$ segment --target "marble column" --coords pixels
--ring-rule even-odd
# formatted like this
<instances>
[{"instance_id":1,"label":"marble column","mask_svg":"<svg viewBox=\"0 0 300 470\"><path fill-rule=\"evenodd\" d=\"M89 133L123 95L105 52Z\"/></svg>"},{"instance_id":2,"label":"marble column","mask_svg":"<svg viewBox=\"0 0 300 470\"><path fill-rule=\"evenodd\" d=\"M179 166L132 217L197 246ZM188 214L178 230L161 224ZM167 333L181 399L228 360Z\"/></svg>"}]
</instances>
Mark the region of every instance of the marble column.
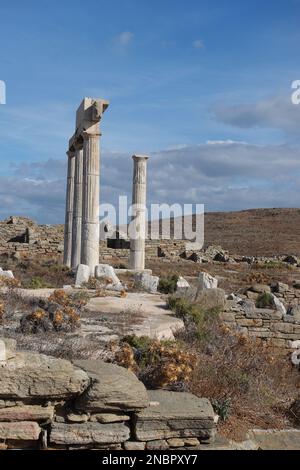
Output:
<instances>
[{"instance_id":1,"label":"marble column","mask_svg":"<svg viewBox=\"0 0 300 470\"><path fill-rule=\"evenodd\" d=\"M82 213L83 185L83 153L82 144L75 144L75 169L74 192L73 215L72 237L71 266L74 270L81 262L81 244L82 222Z\"/></svg>"},{"instance_id":2,"label":"marble column","mask_svg":"<svg viewBox=\"0 0 300 470\"><path fill-rule=\"evenodd\" d=\"M64 264L69 267L71 267L72 238L73 211L74 195L74 186L75 166L74 151L67 151L68 159L67 181L66 200L65 222L64 245Z\"/></svg>"},{"instance_id":3,"label":"marble column","mask_svg":"<svg viewBox=\"0 0 300 470\"><path fill-rule=\"evenodd\" d=\"M146 223L146 193L147 171L147 164L148 156L140 155L135 155L132 157L134 162L133 177L132 206L133 204L133 219L131 223L130 257L129 264L131 269L138 270L145 270L145 245Z\"/></svg>"},{"instance_id":4,"label":"marble column","mask_svg":"<svg viewBox=\"0 0 300 470\"><path fill-rule=\"evenodd\" d=\"M91 276L95 276L95 268L99 263L99 209L100 187L100 162L99 139L100 133L92 133L84 132L83 137L84 141L83 146L83 200L82 223L81 264L89 266Z\"/></svg>"}]
</instances>

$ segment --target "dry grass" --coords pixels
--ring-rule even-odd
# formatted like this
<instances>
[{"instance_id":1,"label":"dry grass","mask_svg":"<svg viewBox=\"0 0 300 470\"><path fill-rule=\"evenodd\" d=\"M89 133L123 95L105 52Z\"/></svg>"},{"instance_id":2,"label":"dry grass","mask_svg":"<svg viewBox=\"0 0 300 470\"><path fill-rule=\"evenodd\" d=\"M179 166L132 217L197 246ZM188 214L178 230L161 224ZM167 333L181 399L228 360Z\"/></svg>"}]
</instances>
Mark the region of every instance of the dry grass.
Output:
<instances>
[{"instance_id":1,"label":"dry grass","mask_svg":"<svg viewBox=\"0 0 300 470\"><path fill-rule=\"evenodd\" d=\"M190 390L198 396L204 396L213 401L219 414L228 414L228 419L220 422L219 428L220 432L230 438L239 439L245 438L245 432L253 427L268 428L281 428L289 426L288 409L299 393L300 380L299 371L292 367L289 358L276 355L270 350L263 347L259 341L252 340L231 332L216 321L207 324L207 330L201 339L187 340L184 333L180 335L180 341L184 344L188 351L192 351L198 358L191 382Z\"/></svg>"}]
</instances>

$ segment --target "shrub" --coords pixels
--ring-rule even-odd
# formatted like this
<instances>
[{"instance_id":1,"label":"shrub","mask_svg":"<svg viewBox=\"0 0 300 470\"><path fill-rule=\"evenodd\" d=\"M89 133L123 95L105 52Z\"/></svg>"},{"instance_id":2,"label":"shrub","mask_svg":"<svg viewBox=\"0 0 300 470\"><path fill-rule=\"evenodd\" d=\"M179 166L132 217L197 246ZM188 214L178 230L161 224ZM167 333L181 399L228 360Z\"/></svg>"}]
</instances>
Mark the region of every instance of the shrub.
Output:
<instances>
[{"instance_id":1,"label":"shrub","mask_svg":"<svg viewBox=\"0 0 300 470\"><path fill-rule=\"evenodd\" d=\"M175 292L177 288L177 284L178 280L179 277L175 274L172 275L168 277L164 277L160 278L159 284L158 287L159 292L166 294L171 294Z\"/></svg>"},{"instance_id":2,"label":"shrub","mask_svg":"<svg viewBox=\"0 0 300 470\"><path fill-rule=\"evenodd\" d=\"M180 345L175 342L154 340L147 337L126 336L123 340L120 349L116 355L116 360L118 364L133 371L146 386L151 388L186 389L190 380L193 369L196 363L196 357L192 354L181 349Z\"/></svg>"},{"instance_id":3,"label":"shrub","mask_svg":"<svg viewBox=\"0 0 300 470\"><path fill-rule=\"evenodd\" d=\"M69 293L65 290L55 290L51 296L49 297L48 301L51 302L55 303L64 307L71 307L79 309L83 308L87 303L89 297L88 297L87 293L83 292Z\"/></svg>"},{"instance_id":4,"label":"shrub","mask_svg":"<svg viewBox=\"0 0 300 470\"><path fill-rule=\"evenodd\" d=\"M46 288L51 287L51 286L40 277L39 276L36 276L32 277L28 285L29 288L36 289Z\"/></svg>"},{"instance_id":5,"label":"shrub","mask_svg":"<svg viewBox=\"0 0 300 470\"><path fill-rule=\"evenodd\" d=\"M273 295L267 292L263 292L265 293L260 294L257 299L256 302L256 307L259 308L272 308L274 305Z\"/></svg>"},{"instance_id":6,"label":"shrub","mask_svg":"<svg viewBox=\"0 0 300 470\"><path fill-rule=\"evenodd\" d=\"M229 417L231 412L231 399L229 398L223 398L219 399L215 399L211 401L214 410L216 414L220 417L222 421L226 421Z\"/></svg>"},{"instance_id":7,"label":"shrub","mask_svg":"<svg viewBox=\"0 0 300 470\"><path fill-rule=\"evenodd\" d=\"M170 296L167 302L167 306L174 312L176 316L184 321L185 326L185 330L181 332L180 336L186 340L191 340L196 339L200 341L204 341L210 333L210 325L218 321L220 310L217 308L204 311L196 302L192 302L185 298L177 298L174 296Z\"/></svg>"}]
</instances>

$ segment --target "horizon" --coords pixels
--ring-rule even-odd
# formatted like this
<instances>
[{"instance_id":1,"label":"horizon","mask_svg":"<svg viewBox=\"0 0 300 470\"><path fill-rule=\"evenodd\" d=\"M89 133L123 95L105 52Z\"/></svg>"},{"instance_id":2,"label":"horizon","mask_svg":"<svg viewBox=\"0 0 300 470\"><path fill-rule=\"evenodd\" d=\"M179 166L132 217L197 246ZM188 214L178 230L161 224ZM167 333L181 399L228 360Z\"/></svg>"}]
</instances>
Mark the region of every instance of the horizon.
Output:
<instances>
[{"instance_id":1,"label":"horizon","mask_svg":"<svg viewBox=\"0 0 300 470\"><path fill-rule=\"evenodd\" d=\"M300 79L300 71L296 61L296 49L300 36L297 19L300 12L300 1L273 2L271 8L255 0L223 2L219 0L203 1L189 0L189 7L180 0L170 2L116 1L109 5L103 1L92 0L88 7L78 0L48 3L34 0L25 3L18 0L12 5L0 5L0 14L3 21L0 34L2 40L0 78L6 84L6 104L0 104L0 220L17 213L45 224L64 223L66 172L66 152L69 138L74 132L74 114L83 96L99 96L110 101L110 105L101 122L101 203L115 204L119 195L131 197L132 171L131 154L146 153L150 155L149 166L148 203L205 204L205 212L231 212L262 208L291 208L298 199L300 176L300 106L292 103L292 83Z\"/></svg>"}]
</instances>

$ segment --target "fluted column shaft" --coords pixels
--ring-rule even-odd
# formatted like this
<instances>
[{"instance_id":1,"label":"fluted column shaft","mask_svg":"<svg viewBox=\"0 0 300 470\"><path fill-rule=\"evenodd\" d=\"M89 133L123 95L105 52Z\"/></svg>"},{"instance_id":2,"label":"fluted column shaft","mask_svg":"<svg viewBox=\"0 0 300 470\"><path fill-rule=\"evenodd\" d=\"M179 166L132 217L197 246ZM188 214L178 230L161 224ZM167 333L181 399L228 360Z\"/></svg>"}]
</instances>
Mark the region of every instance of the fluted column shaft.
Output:
<instances>
[{"instance_id":1,"label":"fluted column shaft","mask_svg":"<svg viewBox=\"0 0 300 470\"><path fill-rule=\"evenodd\" d=\"M130 268L136 270L145 270L145 243L146 221L146 194L147 172L147 164L148 156L143 156L135 155L132 157L134 162L133 175L132 206L133 204L133 219L131 223L133 230L130 242Z\"/></svg>"},{"instance_id":2,"label":"fluted column shaft","mask_svg":"<svg viewBox=\"0 0 300 470\"><path fill-rule=\"evenodd\" d=\"M68 158L67 183L66 196L65 226L64 239L64 264L71 268L72 237L73 210L74 196L74 187L75 165L74 152L69 151L67 152Z\"/></svg>"},{"instance_id":3,"label":"fluted column shaft","mask_svg":"<svg viewBox=\"0 0 300 470\"><path fill-rule=\"evenodd\" d=\"M95 134L84 133L83 156L83 200L82 223L82 240L81 263L90 267L90 275L95 276L95 268L99 263L99 208L100 186L100 162L99 139L99 133Z\"/></svg>"},{"instance_id":4,"label":"fluted column shaft","mask_svg":"<svg viewBox=\"0 0 300 470\"><path fill-rule=\"evenodd\" d=\"M71 265L74 270L77 266L81 263L81 254L82 220L82 215L83 207L82 209L83 189L83 151L82 147L76 146L75 151L75 168L74 191L73 216L72 239L72 248Z\"/></svg>"}]
</instances>

